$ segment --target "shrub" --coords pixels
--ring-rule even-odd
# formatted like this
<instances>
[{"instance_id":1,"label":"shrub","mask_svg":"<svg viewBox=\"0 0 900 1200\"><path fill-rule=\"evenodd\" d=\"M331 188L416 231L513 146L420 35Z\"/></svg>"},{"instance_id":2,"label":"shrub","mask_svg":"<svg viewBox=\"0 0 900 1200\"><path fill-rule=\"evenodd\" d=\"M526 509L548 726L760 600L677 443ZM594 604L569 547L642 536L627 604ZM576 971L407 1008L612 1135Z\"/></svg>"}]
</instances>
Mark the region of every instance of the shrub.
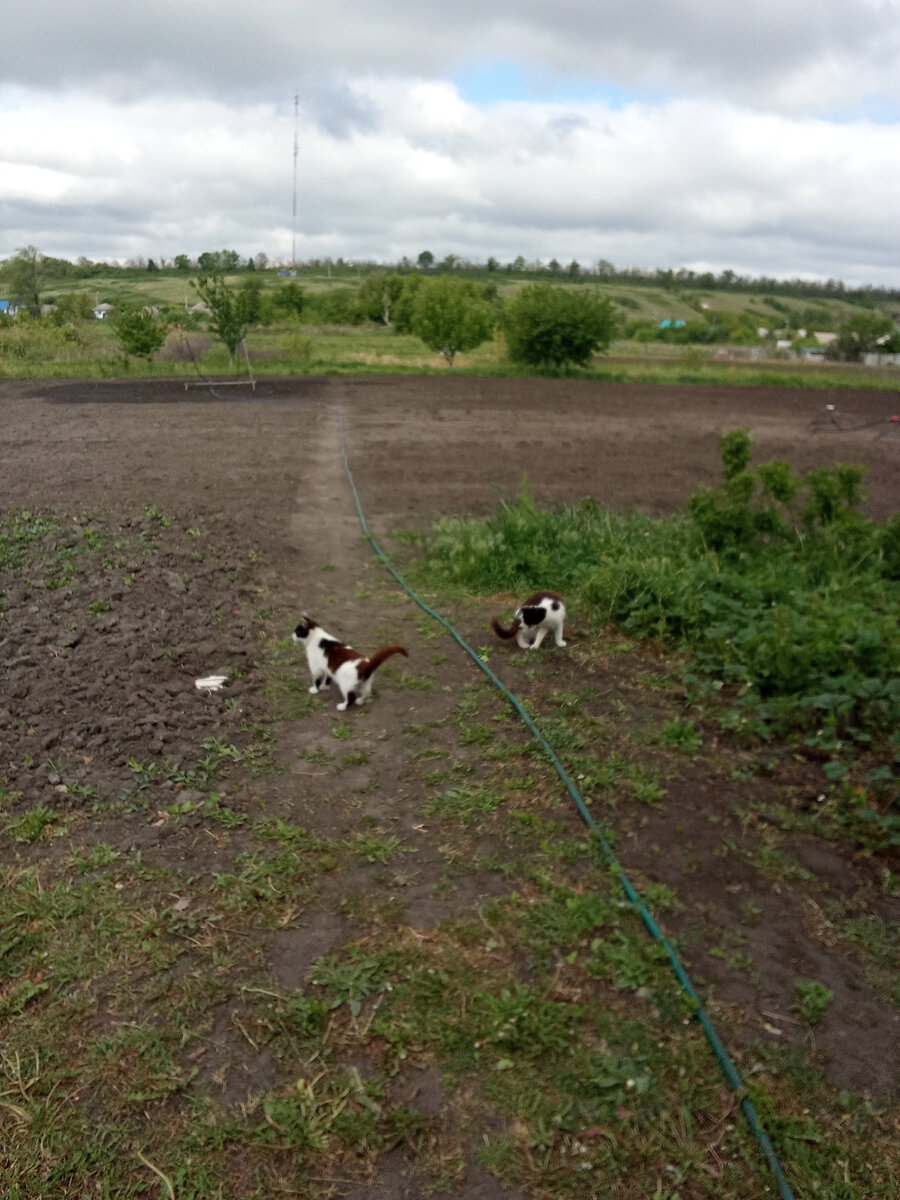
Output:
<instances>
[{"instance_id":1,"label":"shrub","mask_svg":"<svg viewBox=\"0 0 900 1200\"><path fill-rule=\"evenodd\" d=\"M571 364L585 367L594 354L607 350L615 332L616 324L611 303L591 288L572 289L553 286L548 283L535 283L524 287L504 308L503 329L510 357L514 362L559 373Z\"/></svg>"}]
</instances>

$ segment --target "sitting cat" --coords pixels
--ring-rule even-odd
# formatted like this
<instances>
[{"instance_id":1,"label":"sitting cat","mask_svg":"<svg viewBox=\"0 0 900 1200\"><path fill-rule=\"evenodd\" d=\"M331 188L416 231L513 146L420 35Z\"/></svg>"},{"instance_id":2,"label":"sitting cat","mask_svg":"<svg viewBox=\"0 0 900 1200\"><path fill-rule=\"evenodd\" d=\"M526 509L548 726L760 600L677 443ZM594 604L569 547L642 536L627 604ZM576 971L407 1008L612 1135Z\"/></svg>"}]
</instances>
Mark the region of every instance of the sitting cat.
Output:
<instances>
[{"instance_id":1,"label":"sitting cat","mask_svg":"<svg viewBox=\"0 0 900 1200\"><path fill-rule=\"evenodd\" d=\"M305 612L293 635L293 640L304 644L313 684L308 690L314 695L333 681L337 684L344 700L337 705L338 710L344 711L355 703L360 705L369 697L372 685L371 677L377 668L390 656L397 653L409 655L404 647L397 645L384 647L369 659L325 631Z\"/></svg>"},{"instance_id":2,"label":"sitting cat","mask_svg":"<svg viewBox=\"0 0 900 1200\"><path fill-rule=\"evenodd\" d=\"M492 628L502 639L516 637L518 646L522 649L537 649L549 630L553 632L556 646L565 647L566 643L563 639L563 627L566 614L565 606L561 596L551 591L539 591L529 597L515 613L512 626L505 630L496 618L492 618Z\"/></svg>"}]
</instances>

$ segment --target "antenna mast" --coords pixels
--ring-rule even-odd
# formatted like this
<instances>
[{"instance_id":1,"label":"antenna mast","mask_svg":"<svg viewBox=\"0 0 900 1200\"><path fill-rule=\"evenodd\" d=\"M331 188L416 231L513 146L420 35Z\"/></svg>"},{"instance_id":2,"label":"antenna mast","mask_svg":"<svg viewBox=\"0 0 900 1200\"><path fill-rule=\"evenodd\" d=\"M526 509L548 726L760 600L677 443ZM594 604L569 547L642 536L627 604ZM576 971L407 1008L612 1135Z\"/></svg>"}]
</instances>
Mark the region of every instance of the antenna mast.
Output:
<instances>
[{"instance_id":1,"label":"antenna mast","mask_svg":"<svg viewBox=\"0 0 900 1200\"><path fill-rule=\"evenodd\" d=\"M294 101L294 128L293 151L293 185L292 208L292 270L295 275L297 266L296 257L296 221L297 199L297 172L298 150L298 114L299 96L295 90Z\"/></svg>"}]
</instances>

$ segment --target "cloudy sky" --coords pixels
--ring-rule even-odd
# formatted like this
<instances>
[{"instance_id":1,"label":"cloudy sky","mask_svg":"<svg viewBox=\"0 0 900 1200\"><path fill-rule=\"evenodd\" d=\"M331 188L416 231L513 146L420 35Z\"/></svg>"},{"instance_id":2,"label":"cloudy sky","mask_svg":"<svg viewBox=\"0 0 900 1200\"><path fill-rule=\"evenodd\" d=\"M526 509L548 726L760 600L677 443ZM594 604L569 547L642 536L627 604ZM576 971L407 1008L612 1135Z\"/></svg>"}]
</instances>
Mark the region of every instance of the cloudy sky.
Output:
<instances>
[{"instance_id":1,"label":"cloudy sky","mask_svg":"<svg viewBox=\"0 0 900 1200\"><path fill-rule=\"evenodd\" d=\"M900 286L900 0L453 0L136 0L22 0L0 34L0 260L28 243L51 255L122 261L225 248L287 260L324 257L392 261L427 250L481 261L497 258L681 268ZM299 95L296 220L292 215L295 90Z\"/></svg>"}]
</instances>

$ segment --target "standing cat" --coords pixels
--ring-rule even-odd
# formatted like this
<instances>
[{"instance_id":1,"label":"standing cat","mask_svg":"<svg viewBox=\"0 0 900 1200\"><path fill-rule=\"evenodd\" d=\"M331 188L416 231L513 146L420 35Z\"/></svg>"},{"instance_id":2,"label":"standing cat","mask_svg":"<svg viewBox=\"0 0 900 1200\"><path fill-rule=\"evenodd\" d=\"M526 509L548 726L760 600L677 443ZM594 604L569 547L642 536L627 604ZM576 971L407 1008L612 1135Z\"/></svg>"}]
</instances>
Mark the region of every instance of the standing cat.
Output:
<instances>
[{"instance_id":1,"label":"standing cat","mask_svg":"<svg viewBox=\"0 0 900 1200\"><path fill-rule=\"evenodd\" d=\"M563 627L566 614L565 606L561 596L551 591L539 591L530 596L515 613L512 626L505 630L496 618L492 618L492 626L497 635L506 639L516 637L518 646L522 649L537 649L549 631L553 632L556 646L565 647L566 643L563 639Z\"/></svg>"},{"instance_id":2,"label":"standing cat","mask_svg":"<svg viewBox=\"0 0 900 1200\"><path fill-rule=\"evenodd\" d=\"M293 635L293 640L304 644L313 683L308 692L315 694L332 682L337 684L344 700L337 705L338 710L344 711L355 703L360 705L369 697L372 685L371 677L377 668L391 655L398 653L408 656L407 649L398 645L384 647L369 659L325 631L305 612Z\"/></svg>"}]
</instances>

